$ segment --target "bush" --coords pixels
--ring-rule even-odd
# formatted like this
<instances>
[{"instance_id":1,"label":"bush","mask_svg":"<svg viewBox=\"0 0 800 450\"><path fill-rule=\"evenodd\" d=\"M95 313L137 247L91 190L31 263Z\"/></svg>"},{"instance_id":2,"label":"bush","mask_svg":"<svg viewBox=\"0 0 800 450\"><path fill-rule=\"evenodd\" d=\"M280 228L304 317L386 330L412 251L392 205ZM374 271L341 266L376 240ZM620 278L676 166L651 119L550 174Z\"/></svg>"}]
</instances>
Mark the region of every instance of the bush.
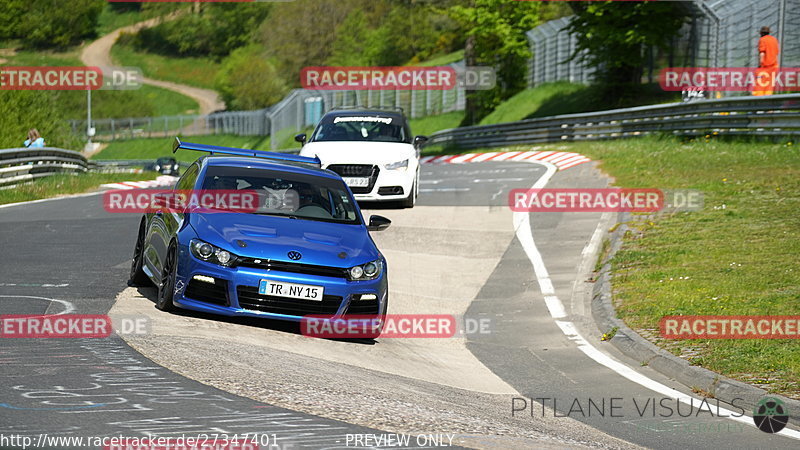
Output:
<instances>
[{"instance_id":1,"label":"bush","mask_svg":"<svg viewBox=\"0 0 800 450\"><path fill-rule=\"evenodd\" d=\"M286 83L278 74L276 68L264 55L264 49L256 44L236 50L225 60L216 80L216 88L230 109L251 110L263 108L274 104L281 100L287 91Z\"/></svg>"},{"instance_id":2,"label":"bush","mask_svg":"<svg viewBox=\"0 0 800 450\"><path fill-rule=\"evenodd\" d=\"M23 13L19 16L20 11L15 9L18 19L12 32L13 36L20 39L27 46L38 48L64 48L79 42L82 38L94 35L99 16L106 3L102 0L70 0L68 8L62 0L29 0L24 2ZM13 6L19 0L4 0L10 1Z\"/></svg>"},{"instance_id":3,"label":"bush","mask_svg":"<svg viewBox=\"0 0 800 450\"><path fill-rule=\"evenodd\" d=\"M187 56L212 56L220 59L236 49L249 43L252 31L267 17L270 5L262 3L245 4L239 3L215 3L213 4L201 4L191 12L173 20L164 22L154 27L140 30L136 35L122 38L123 43L130 42L137 49L166 55Z\"/></svg>"}]
</instances>

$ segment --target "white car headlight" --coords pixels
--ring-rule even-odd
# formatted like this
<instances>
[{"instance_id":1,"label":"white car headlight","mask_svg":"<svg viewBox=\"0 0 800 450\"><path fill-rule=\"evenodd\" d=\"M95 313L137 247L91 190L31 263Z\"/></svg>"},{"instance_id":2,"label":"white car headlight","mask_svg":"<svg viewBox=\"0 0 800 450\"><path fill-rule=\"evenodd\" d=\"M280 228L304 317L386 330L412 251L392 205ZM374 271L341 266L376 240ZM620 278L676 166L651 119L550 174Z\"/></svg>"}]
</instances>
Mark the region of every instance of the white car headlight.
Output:
<instances>
[{"instance_id":1,"label":"white car headlight","mask_svg":"<svg viewBox=\"0 0 800 450\"><path fill-rule=\"evenodd\" d=\"M399 161L385 165L386 170L405 170L408 168L409 164L409 160L407 159L405 160Z\"/></svg>"}]
</instances>

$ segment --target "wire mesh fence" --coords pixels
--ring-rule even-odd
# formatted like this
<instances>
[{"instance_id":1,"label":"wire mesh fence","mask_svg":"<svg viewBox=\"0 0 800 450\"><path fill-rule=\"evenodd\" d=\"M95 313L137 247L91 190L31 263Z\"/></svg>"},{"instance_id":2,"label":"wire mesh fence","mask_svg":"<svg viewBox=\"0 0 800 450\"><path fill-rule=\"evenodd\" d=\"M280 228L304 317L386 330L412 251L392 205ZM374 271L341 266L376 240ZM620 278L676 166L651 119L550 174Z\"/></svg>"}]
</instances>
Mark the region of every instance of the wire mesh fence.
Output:
<instances>
[{"instance_id":1,"label":"wire mesh fence","mask_svg":"<svg viewBox=\"0 0 800 450\"><path fill-rule=\"evenodd\" d=\"M760 36L759 31L762 26L769 26L781 45L781 66L786 67L800 66L800 0L695 0L683 4L691 18L671 44L670 49L662 58L651 58L645 74L657 73L659 66L736 67L758 67L757 43ZM592 81L594 69L581 62L582 53L570 60L577 47L577 40L566 29L570 22L570 16L545 23L528 32L528 37L533 56L529 65L528 83L531 88L545 82L564 81L587 83Z\"/></svg>"},{"instance_id":2,"label":"wire mesh fence","mask_svg":"<svg viewBox=\"0 0 800 450\"><path fill-rule=\"evenodd\" d=\"M170 137L178 134L186 136L199 135L228 134L245 136L269 134L269 117L265 109L255 111L225 112L202 116L198 115L185 115L154 117L134 118L100 119L92 120L95 134L94 139L101 141L112 141L122 139L129 139L159 137ZM87 120L70 120L73 133L80 135L85 133L87 129Z\"/></svg>"},{"instance_id":3,"label":"wire mesh fence","mask_svg":"<svg viewBox=\"0 0 800 450\"><path fill-rule=\"evenodd\" d=\"M294 134L317 124L324 113L339 107L354 106L369 108L401 108L408 118L417 118L465 110L465 90L459 87L448 90L355 90L329 91L298 89L293 90L281 101L270 108L254 111L224 112L204 116L192 115L92 120L96 140L103 141L157 137L209 135L222 134L271 136L271 149L278 149ZM80 135L87 131L87 120L71 120L72 133Z\"/></svg>"}]
</instances>

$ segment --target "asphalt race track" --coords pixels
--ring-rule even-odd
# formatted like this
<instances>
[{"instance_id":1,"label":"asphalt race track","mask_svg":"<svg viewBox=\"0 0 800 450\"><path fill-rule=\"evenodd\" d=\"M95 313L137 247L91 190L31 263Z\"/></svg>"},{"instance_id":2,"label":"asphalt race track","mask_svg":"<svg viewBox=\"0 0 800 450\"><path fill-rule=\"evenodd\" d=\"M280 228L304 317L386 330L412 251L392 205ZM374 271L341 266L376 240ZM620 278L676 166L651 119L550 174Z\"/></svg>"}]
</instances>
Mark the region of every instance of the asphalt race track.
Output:
<instances>
[{"instance_id":1,"label":"asphalt race track","mask_svg":"<svg viewBox=\"0 0 800 450\"><path fill-rule=\"evenodd\" d=\"M611 225L610 214L590 213L513 214L508 207L508 190L541 184L550 187L606 187L607 181L590 162L557 172L548 164L506 161L423 165L418 207L404 211L364 204L365 214L378 213L394 220L389 230L372 234L388 261L390 277L390 314L453 314L465 325L456 337L443 339L380 339L368 342L315 339L301 336L295 326L261 321L217 318L188 312L171 315L154 309L154 288L127 288L126 283L139 215L105 213L98 194L0 208L0 239L4 249L0 267L0 302L3 314L75 313L148 318L148 333L99 339L0 339L0 436L166 436L256 433L276 437L278 448L387 448L392 445L349 441L353 435L412 434L411 447L459 446L478 448L798 448L798 441L790 436L765 434L754 427L750 418L719 417L738 408L712 401L707 408L686 388L604 344L590 314L588 272L592 269L601 231ZM665 395L670 388L697 402L689 406ZM467 329L476 322L486 325L483 330ZM663 404L673 407L674 414L664 415Z\"/></svg>"}]
</instances>

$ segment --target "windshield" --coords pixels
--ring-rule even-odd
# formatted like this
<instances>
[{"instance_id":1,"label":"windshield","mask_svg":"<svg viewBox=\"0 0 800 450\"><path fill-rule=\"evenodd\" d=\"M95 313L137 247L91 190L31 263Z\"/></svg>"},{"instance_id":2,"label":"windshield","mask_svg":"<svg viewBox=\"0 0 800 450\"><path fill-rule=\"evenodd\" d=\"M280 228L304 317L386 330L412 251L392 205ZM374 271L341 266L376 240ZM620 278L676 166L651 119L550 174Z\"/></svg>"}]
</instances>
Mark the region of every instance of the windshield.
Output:
<instances>
[{"instance_id":1,"label":"windshield","mask_svg":"<svg viewBox=\"0 0 800 450\"><path fill-rule=\"evenodd\" d=\"M310 141L320 142L329 141L362 141L385 142L410 142L410 138L401 118L394 117L344 116L326 118L320 123Z\"/></svg>"},{"instance_id":2,"label":"windshield","mask_svg":"<svg viewBox=\"0 0 800 450\"><path fill-rule=\"evenodd\" d=\"M353 224L361 224L355 204L342 181L330 178L260 169L220 166L212 166L207 169L202 188L209 190L254 190L258 195L258 207L254 214L281 216L298 219Z\"/></svg>"}]
</instances>

